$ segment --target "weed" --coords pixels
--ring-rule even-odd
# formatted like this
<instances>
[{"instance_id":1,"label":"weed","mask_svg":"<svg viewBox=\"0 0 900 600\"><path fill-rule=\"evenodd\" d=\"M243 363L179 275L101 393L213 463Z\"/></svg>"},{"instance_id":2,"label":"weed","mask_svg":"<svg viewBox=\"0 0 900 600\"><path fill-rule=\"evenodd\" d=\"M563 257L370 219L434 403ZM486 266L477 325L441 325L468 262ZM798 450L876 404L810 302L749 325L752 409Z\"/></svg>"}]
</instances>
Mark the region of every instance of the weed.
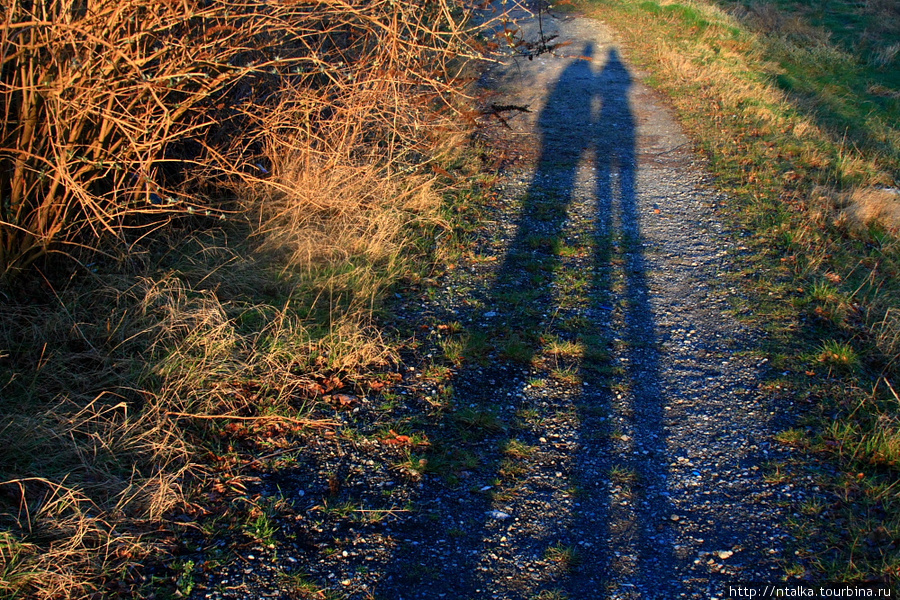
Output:
<instances>
[{"instance_id":1,"label":"weed","mask_svg":"<svg viewBox=\"0 0 900 600\"><path fill-rule=\"evenodd\" d=\"M590 320L586 317L579 315L573 315L560 322L559 327L561 330L569 333L582 332L588 329L591 325Z\"/></svg>"},{"instance_id":2,"label":"weed","mask_svg":"<svg viewBox=\"0 0 900 600\"><path fill-rule=\"evenodd\" d=\"M382 392L381 397L382 401L379 405L379 410L386 413L389 413L400 406L400 396L393 392Z\"/></svg>"},{"instance_id":3,"label":"weed","mask_svg":"<svg viewBox=\"0 0 900 600\"><path fill-rule=\"evenodd\" d=\"M558 543L546 549L543 559L561 566L565 570L571 570L579 564L580 558L576 546L566 546L560 543Z\"/></svg>"},{"instance_id":4,"label":"weed","mask_svg":"<svg viewBox=\"0 0 900 600\"><path fill-rule=\"evenodd\" d=\"M508 360L524 364L529 363L534 354L533 350L527 340L517 334L511 334L500 342L500 352L502 357Z\"/></svg>"},{"instance_id":5,"label":"weed","mask_svg":"<svg viewBox=\"0 0 900 600\"><path fill-rule=\"evenodd\" d=\"M569 595L561 590L556 589L554 590L544 590L537 594L531 597L531 600L569 600Z\"/></svg>"},{"instance_id":6,"label":"weed","mask_svg":"<svg viewBox=\"0 0 900 600\"><path fill-rule=\"evenodd\" d=\"M466 430L487 434L503 430L504 426L495 412L466 407L459 410L453 414L453 420Z\"/></svg>"},{"instance_id":7,"label":"weed","mask_svg":"<svg viewBox=\"0 0 900 600\"><path fill-rule=\"evenodd\" d=\"M458 337L442 339L439 343L440 347L445 359L452 364L458 366L463 363L465 356L465 352L468 346L468 336L458 336Z\"/></svg>"},{"instance_id":8,"label":"weed","mask_svg":"<svg viewBox=\"0 0 900 600\"><path fill-rule=\"evenodd\" d=\"M826 510L826 505L822 500L815 498L803 502L800 507L801 512L806 515L813 517L819 517Z\"/></svg>"},{"instance_id":9,"label":"weed","mask_svg":"<svg viewBox=\"0 0 900 600\"><path fill-rule=\"evenodd\" d=\"M782 464L772 462L763 465L764 473L764 480L770 484L779 484L790 480L790 475L789 473Z\"/></svg>"},{"instance_id":10,"label":"weed","mask_svg":"<svg viewBox=\"0 0 900 600\"><path fill-rule=\"evenodd\" d=\"M332 518L349 518L359 507L358 503L350 500L329 504L326 499L318 508L321 513Z\"/></svg>"},{"instance_id":11,"label":"weed","mask_svg":"<svg viewBox=\"0 0 900 600\"><path fill-rule=\"evenodd\" d=\"M177 575L176 580L176 587L180 595L189 596L197 584L194 579L194 571L195 563L191 560L185 560L183 561L176 561L173 568Z\"/></svg>"},{"instance_id":12,"label":"weed","mask_svg":"<svg viewBox=\"0 0 900 600\"><path fill-rule=\"evenodd\" d=\"M274 534L278 530L271 516L266 511L262 511L254 517L248 525L248 533L258 542L267 546L274 543Z\"/></svg>"},{"instance_id":13,"label":"weed","mask_svg":"<svg viewBox=\"0 0 900 600\"><path fill-rule=\"evenodd\" d=\"M566 367L564 368L555 368L550 373L550 377L555 380L567 385L573 386L581 384L582 380L577 368L573 367Z\"/></svg>"},{"instance_id":14,"label":"weed","mask_svg":"<svg viewBox=\"0 0 900 600\"><path fill-rule=\"evenodd\" d=\"M310 600L330 597L331 595L318 585L311 580L309 576L303 573L289 573L279 572L278 577L279 584L291 593L302 600Z\"/></svg>"},{"instance_id":15,"label":"weed","mask_svg":"<svg viewBox=\"0 0 900 600\"><path fill-rule=\"evenodd\" d=\"M518 479L523 475L528 472L528 467L519 460L512 457L507 457L502 460L497 468L497 472L503 482L507 483L512 482Z\"/></svg>"},{"instance_id":16,"label":"weed","mask_svg":"<svg viewBox=\"0 0 900 600\"><path fill-rule=\"evenodd\" d=\"M501 444L501 451L507 456L514 459L526 459L530 457L534 454L536 447L528 445L516 438L507 440Z\"/></svg>"},{"instance_id":17,"label":"weed","mask_svg":"<svg viewBox=\"0 0 900 600\"><path fill-rule=\"evenodd\" d=\"M900 464L900 420L894 414L884 413L861 423L841 422L834 422L827 431L827 436L836 442L843 455L855 464L866 464L888 468L897 468Z\"/></svg>"},{"instance_id":18,"label":"weed","mask_svg":"<svg viewBox=\"0 0 900 600\"><path fill-rule=\"evenodd\" d=\"M425 473L429 471L429 458L409 451L407 451L403 459L393 464L392 467L410 480L415 481L420 480Z\"/></svg>"},{"instance_id":19,"label":"weed","mask_svg":"<svg viewBox=\"0 0 900 600\"><path fill-rule=\"evenodd\" d=\"M487 333L480 331L469 333L464 354L465 358L477 364L484 366L488 365L488 356L492 348L491 342Z\"/></svg>"},{"instance_id":20,"label":"weed","mask_svg":"<svg viewBox=\"0 0 900 600\"><path fill-rule=\"evenodd\" d=\"M787 446L800 447L805 447L809 445L809 440L807 432L801 429L789 429L778 433L775 437L776 441Z\"/></svg>"},{"instance_id":21,"label":"weed","mask_svg":"<svg viewBox=\"0 0 900 600\"><path fill-rule=\"evenodd\" d=\"M609 469L609 475L612 482L621 486L633 486L638 480L638 473L632 468L619 465L615 465Z\"/></svg>"},{"instance_id":22,"label":"weed","mask_svg":"<svg viewBox=\"0 0 900 600\"><path fill-rule=\"evenodd\" d=\"M827 366L830 374L833 370L837 370L845 372L853 372L860 364L860 359L853 346L848 343L834 340L827 340L821 344L816 356L817 361Z\"/></svg>"},{"instance_id":23,"label":"weed","mask_svg":"<svg viewBox=\"0 0 900 600\"><path fill-rule=\"evenodd\" d=\"M575 359L581 358L585 356L587 349L583 342L571 341L562 339L557 336L546 336L542 339L543 345L543 351L551 356Z\"/></svg>"},{"instance_id":24,"label":"weed","mask_svg":"<svg viewBox=\"0 0 900 600\"><path fill-rule=\"evenodd\" d=\"M448 380L452 375L452 371L448 366L436 364L431 364L422 371L421 375L423 380L433 382L443 382Z\"/></svg>"}]
</instances>

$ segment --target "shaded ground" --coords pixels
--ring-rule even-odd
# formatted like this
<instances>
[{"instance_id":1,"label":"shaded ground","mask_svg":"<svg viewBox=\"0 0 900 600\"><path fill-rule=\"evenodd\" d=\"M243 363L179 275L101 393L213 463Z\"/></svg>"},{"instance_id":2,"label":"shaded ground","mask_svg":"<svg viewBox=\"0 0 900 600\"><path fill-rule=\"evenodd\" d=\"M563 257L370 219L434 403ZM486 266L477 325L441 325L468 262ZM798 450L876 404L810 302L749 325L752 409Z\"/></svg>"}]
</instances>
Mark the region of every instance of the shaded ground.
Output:
<instances>
[{"instance_id":1,"label":"shaded ground","mask_svg":"<svg viewBox=\"0 0 900 600\"><path fill-rule=\"evenodd\" d=\"M486 74L482 84L497 93L497 104L528 105L532 111L510 118L511 130L497 128L491 144L512 159L504 172L490 218L469 254L425 296L412 294L397 306L397 327L418 332L419 346L392 392L361 399L359 409L344 417L358 433L334 439L309 438L289 463L255 481L256 502L284 503L273 514L281 533L243 545L228 543L226 567L213 568L195 597L226 598L265 597L434 598L724 598L725 583L779 580L789 562L785 519L804 498L804 492L770 466L787 451L772 440L779 416L790 414L760 382L766 366L754 351L758 335L732 316L728 299L739 293L723 277L741 257L740 233L726 229L717 216L718 196L706 186L706 176L671 114L626 66L608 30L595 21L572 17L544 23L569 44L550 54L512 60ZM463 355L458 367L443 366Z\"/></svg>"}]
</instances>

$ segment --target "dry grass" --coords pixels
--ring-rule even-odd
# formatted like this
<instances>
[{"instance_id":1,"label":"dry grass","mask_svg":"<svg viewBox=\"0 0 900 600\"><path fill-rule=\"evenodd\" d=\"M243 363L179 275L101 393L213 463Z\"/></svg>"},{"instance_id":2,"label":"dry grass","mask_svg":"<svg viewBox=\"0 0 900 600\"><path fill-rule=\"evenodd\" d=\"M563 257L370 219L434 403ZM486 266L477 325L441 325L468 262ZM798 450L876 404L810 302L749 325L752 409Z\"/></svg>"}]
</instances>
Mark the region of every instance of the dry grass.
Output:
<instances>
[{"instance_id":1,"label":"dry grass","mask_svg":"<svg viewBox=\"0 0 900 600\"><path fill-rule=\"evenodd\" d=\"M148 217L162 213L223 209L209 183L228 178L254 183L266 172L270 137L292 131L303 148L329 153L337 143L341 152L380 129L395 144L421 138L415 127L422 112L422 100L448 100L453 92L446 66L462 49L450 5L439 3L427 5L323 0L305 3L256 1L236 5L222 0L200 3L102 0L85 4L77 0L44 0L34 3L17 1L2 10L0 104L4 117L0 136L0 268L5 275L18 272L62 243L83 244L102 234L123 238L130 228L146 226ZM398 109L413 107L411 115ZM358 119L361 108L368 120Z\"/></svg>"},{"instance_id":2,"label":"dry grass","mask_svg":"<svg viewBox=\"0 0 900 600\"><path fill-rule=\"evenodd\" d=\"M809 419L818 429L809 435L808 449L832 459L837 476L822 475L816 482L836 500L823 519L800 526L805 564L824 573L806 575L841 581L859 579L897 581L898 550L883 539L898 539L897 400L892 384L900 368L900 321L898 317L900 258L897 240L900 199L896 192L900 147L896 118L898 82L890 67L897 61L897 4L892 2L810 4L785 0L746 3L735 1L594 0L580 4L595 10L618 29L629 46L630 56L652 73L653 82L670 96L688 128L709 157L718 182L732 199L730 215L755 242L756 256L744 257L758 325L767 327L774 342L767 348L778 371L798 374L789 384L793 396L808 399Z\"/></svg>"},{"instance_id":3,"label":"dry grass","mask_svg":"<svg viewBox=\"0 0 900 600\"><path fill-rule=\"evenodd\" d=\"M140 595L139 567L150 554L166 551L166 537L146 533L166 525L173 509L190 513L189 491L211 472L198 451L216 421L276 420L292 432L315 424L316 382L328 376L348 380L393 358L373 316L388 289L422 257L419 239L440 224L440 190L434 175L467 132L455 123L462 81L455 79L466 53L460 10L450 2L339 1L226 3L45 0L0 8L0 105L6 117L0 135L0 262L5 281L0 317L0 583L0 597L85 598L97 593ZM74 273L45 257L63 251L80 261ZM80 253L79 244L103 249L105 254Z\"/></svg>"},{"instance_id":4,"label":"dry grass","mask_svg":"<svg viewBox=\"0 0 900 600\"><path fill-rule=\"evenodd\" d=\"M825 200L837 226L861 234L875 227L882 228L895 234L900 232L900 193L892 188L874 187L861 187L842 193L820 188L813 191L819 201Z\"/></svg>"}]
</instances>

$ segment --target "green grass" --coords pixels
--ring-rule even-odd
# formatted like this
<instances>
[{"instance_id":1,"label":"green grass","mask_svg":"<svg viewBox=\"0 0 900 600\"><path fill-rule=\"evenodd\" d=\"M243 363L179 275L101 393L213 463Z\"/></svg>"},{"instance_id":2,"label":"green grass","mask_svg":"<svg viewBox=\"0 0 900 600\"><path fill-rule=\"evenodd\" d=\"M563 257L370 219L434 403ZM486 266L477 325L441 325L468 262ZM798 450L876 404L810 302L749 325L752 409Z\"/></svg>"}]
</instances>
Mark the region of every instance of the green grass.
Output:
<instances>
[{"instance_id":1,"label":"green grass","mask_svg":"<svg viewBox=\"0 0 900 600\"><path fill-rule=\"evenodd\" d=\"M738 307L739 317L768 332L762 349L774 371L786 373L765 388L801 400L804 428L781 432L780 441L805 449L813 466L818 459L834 463L826 469L783 464L771 464L766 476L772 482L789 481L798 469L811 468L821 489L841 499L821 510L799 511L818 520L796 519L802 554L817 572L803 574L801 562L790 567L793 573L823 579L900 579L900 550L877 542L882 537L900 538L897 506L900 501L900 471L896 463L898 399L891 385L900 379L900 328L895 314L900 303L900 212L895 212L900 200L881 189L900 181L900 5L885 1L853 2L841 0L706 0L671 2L647 0L587 0L577 3L586 11L601 17L621 33L630 59L649 72L648 82L669 95L687 129L708 157L719 187L731 198L724 210L742 236L744 270L728 276L750 299Z\"/></svg>"},{"instance_id":2,"label":"green grass","mask_svg":"<svg viewBox=\"0 0 900 600\"><path fill-rule=\"evenodd\" d=\"M614 483L622 486L629 487L637 483L639 477L637 472L632 468L619 465L614 465L609 471L610 480Z\"/></svg>"},{"instance_id":3,"label":"green grass","mask_svg":"<svg viewBox=\"0 0 900 600\"><path fill-rule=\"evenodd\" d=\"M533 446L528 445L522 441L516 438L512 438L501 443L501 451L507 456L514 459L527 459L533 455L537 448Z\"/></svg>"},{"instance_id":4,"label":"green grass","mask_svg":"<svg viewBox=\"0 0 900 600\"><path fill-rule=\"evenodd\" d=\"M568 546L558 543L547 548L544 555L544 559L561 567L565 571L573 570L580 562L580 557L576 546Z\"/></svg>"}]
</instances>

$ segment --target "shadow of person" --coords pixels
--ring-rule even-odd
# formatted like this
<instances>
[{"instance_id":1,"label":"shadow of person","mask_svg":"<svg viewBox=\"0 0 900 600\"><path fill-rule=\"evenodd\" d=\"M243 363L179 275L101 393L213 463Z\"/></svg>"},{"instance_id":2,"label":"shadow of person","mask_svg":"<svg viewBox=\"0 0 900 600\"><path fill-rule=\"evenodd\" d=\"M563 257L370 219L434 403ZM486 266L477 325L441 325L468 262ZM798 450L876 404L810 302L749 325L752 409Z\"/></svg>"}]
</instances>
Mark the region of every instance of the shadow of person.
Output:
<instances>
[{"instance_id":1,"label":"shadow of person","mask_svg":"<svg viewBox=\"0 0 900 600\"><path fill-rule=\"evenodd\" d=\"M480 494L460 494L454 508L446 507L446 491L423 492L423 499L445 507L446 523L409 525L401 531L409 546L397 554L402 564L414 563L427 570L421 577L399 572L379 584L379 593L411 597L532 597L542 590L563 587L572 599L608 597L606 591L618 585L617 598L634 597L627 590L653 580L663 587L644 591L644 597L676 597L662 594L671 560L666 522L671 511L665 499L666 470L660 375L638 210L635 120L629 105L631 78L614 49L598 59L592 44L585 45L582 56L569 62L556 80L535 122L539 145L534 175L524 194L509 242L490 288L481 292L482 306L471 315L482 349L471 340L465 352L471 362L459 372L456 402L470 422L490 412L509 423L493 433L483 431L454 440L454 451L469 450L482 458L478 472L469 473L467 486ZM566 556L559 548L570 548L580 556L566 572L547 570L548 556ZM513 437L524 444L518 459L498 450ZM422 551L440 547L441 566L423 565ZM445 432L461 423L459 412L444 416Z\"/></svg>"},{"instance_id":2,"label":"shadow of person","mask_svg":"<svg viewBox=\"0 0 900 600\"><path fill-rule=\"evenodd\" d=\"M546 101L537 121L537 132L540 142L540 152L536 165L536 171L523 203L523 210L517 222L515 237L510 245L499 273L498 281L502 286L516 273L521 273L522 263L536 258L543 259L543 272L550 273L554 271L558 262L558 255L553 252L562 240L568 207L573 197L579 165L593 143L592 116L594 99L599 91L594 84L595 77L591 67L594 46L588 44L581 60L574 60L561 74Z\"/></svg>"},{"instance_id":3,"label":"shadow of person","mask_svg":"<svg viewBox=\"0 0 900 600\"><path fill-rule=\"evenodd\" d=\"M636 122L629 102L632 79L615 49L610 49L601 72L596 75L594 89L599 106L590 125L596 218L593 231L593 260L589 315L604 322L602 337L597 335L593 355L606 358L606 366L583 361L581 369L586 382L592 375L603 392L584 397L580 409L582 443L578 458L577 479L589 481L600 472L608 477L593 488L599 493L586 495L572 523L575 531L604 531L605 540L593 535L595 544L585 551L584 562L594 566L576 571L568 585L573 597L582 597L584 590L601 583L617 597L674 597L679 585L672 581L672 545L668 522L672 510L666 497L667 473L666 444L663 414L664 405L654 311L651 302L637 191ZM605 443L597 443L598 431L604 432ZM651 581L655 587L641 590Z\"/></svg>"}]
</instances>

